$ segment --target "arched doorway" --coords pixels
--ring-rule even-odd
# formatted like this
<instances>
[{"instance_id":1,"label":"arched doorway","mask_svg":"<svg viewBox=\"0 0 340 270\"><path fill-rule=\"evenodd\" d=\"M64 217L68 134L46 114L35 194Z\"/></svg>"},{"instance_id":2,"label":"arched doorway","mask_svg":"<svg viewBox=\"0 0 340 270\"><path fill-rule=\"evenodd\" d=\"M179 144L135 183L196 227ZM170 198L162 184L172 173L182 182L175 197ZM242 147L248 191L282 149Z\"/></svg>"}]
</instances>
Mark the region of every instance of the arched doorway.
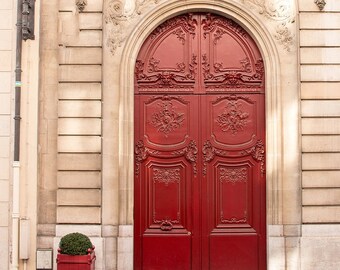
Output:
<instances>
[{"instance_id":1,"label":"arched doorway","mask_svg":"<svg viewBox=\"0 0 340 270\"><path fill-rule=\"evenodd\" d=\"M135 269L266 269L265 129L264 94L264 70L261 55L256 45L248 33L232 20L208 13L192 13L178 16L167 21L154 30L146 40L138 55L135 68L135 185L134 243Z\"/></svg>"}]
</instances>

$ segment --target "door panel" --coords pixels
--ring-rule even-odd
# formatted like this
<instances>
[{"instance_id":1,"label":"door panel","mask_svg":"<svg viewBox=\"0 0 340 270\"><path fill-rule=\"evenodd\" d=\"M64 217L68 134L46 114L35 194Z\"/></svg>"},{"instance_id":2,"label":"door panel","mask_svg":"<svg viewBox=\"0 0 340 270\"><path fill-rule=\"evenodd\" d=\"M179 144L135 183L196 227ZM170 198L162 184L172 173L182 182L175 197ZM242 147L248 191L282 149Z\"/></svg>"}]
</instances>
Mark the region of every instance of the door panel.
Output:
<instances>
[{"instance_id":1,"label":"door panel","mask_svg":"<svg viewBox=\"0 0 340 270\"><path fill-rule=\"evenodd\" d=\"M221 269L254 270L266 270L265 163L265 126L264 69L261 54L249 34L232 20L208 13L192 13L172 18L155 29L140 50L135 67L135 148L134 269L168 269L217 270Z\"/></svg>"}]
</instances>

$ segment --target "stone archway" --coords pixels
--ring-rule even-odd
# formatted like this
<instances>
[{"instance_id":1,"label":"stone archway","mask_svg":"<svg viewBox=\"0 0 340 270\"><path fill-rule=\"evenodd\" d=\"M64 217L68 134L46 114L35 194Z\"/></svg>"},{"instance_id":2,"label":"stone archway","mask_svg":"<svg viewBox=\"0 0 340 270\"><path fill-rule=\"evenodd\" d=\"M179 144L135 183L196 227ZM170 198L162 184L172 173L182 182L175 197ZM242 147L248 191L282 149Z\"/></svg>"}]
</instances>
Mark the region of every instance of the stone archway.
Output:
<instances>
[{"instance_id":1,"label":"stone archway","mask_svg":"<svg viewBox=\"0 0 340 270\"><path fill-rule=\"evenodd\" d=\"M118 266L132 260L133 197L133 125L133 112L134 66L139 49L146 38L157 25L169 18L180 14L198 10L218 13L224 16L232 18L251 33L262 53L266 72L266 81L267 157L267 227L269 236L267 240L268 250L268 267L284 265L284 245L274 246L271 236L283 243L282 233L283 219L290 219L294 224L298 223L298 214L300 210L296 208L297 203L291 207L296 210L295 214L286 215L281 202L285 196L282 186L284 173L297 176L290 179L290 185L299 188L297 171L294 165L284 167L283 161L288 158L282 150L282 145L286 136L284 128L297 133L289 138L294 145L298 144L298 127L296 121L282 122L290 113L282 111L282 107L288 103L296 109L298 100L294 92L297 88L292 87L287 94L289 98L282 99L281 82L285 79L280 71L288 68L288 61L280 61L279 50L268 30L261 20L257 20L250 12L242 6L231 3L213 1L211 4L195 0L184 2L176 2L160 4L153 10L145 14L140 22L135 26L125 44L121 59L117 57L105 60L103 96L104 100L104 121L113 115L107 107L115 104L120 107L115 116L119 123L119 131L114 133L117 122L107 123L103 129L104 138L103 143L104 149L119 148L119 154L111 156L104 151L103 166L103 176L115 175L120 182L118 186L106 190L103 186L103 198L110 198L108 202L114 199L116 203L112 211L112 205L103 202L103 212L107 213L119 228L118 243ZM293 163L299 164L299 153L294 153L289 157ZM130 251L125 252L121 249L125 240L129 243ZM112 87L119 89L119 93L112 94ZM109 139L112 133L117 134L114 141ZM114 168L110 168L110 161L116 162ZM290 78L294 81L294 75L290 74ZM111 48L106 48L108 53Z\"/></svg>"}]
</instances>

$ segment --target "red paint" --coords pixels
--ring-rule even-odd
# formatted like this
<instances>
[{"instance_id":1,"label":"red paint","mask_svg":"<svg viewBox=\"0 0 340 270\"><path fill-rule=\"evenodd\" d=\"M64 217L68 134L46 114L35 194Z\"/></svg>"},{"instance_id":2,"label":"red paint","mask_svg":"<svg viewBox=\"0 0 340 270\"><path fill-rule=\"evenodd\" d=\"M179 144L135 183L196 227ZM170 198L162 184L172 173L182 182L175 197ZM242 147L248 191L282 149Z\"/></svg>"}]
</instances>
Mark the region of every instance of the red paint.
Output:
<instances>
[{"instance_id":1,"label":"red paint","mask_svg":"<svg viewBox=\"0 0 340 270\"><path fill-rule=\"evenodd\" d=\"M56 263L57 261L57 270L95 270L95 264L96 256L94 250L86 255L70 255L58 253L57 256Z\"/></svg>"},{"instance_id":2,"label":"red paint","mask_svg":"<svg viewBox=\"0 0 340 270\"><path fill-rule=\"evenodd\" d=\"M142 46L136 62L135 75L135 152L134 269L203 269L213 269L262 270L266 269L265 147L264 70L260 52L251 38L239 25L229 19L210 14L197 13L182 15L171 19L155 29Z\"/></svg>"}]
</instances>

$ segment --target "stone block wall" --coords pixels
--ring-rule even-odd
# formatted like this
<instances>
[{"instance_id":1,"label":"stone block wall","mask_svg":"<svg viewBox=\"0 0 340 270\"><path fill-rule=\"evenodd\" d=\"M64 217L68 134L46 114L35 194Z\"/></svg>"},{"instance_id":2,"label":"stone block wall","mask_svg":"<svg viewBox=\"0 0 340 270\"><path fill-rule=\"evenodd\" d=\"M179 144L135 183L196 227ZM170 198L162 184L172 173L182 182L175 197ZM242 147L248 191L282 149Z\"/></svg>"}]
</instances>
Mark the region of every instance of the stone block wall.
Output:
<instances>
[{"instance_id":1,"label":"stone block wall","mask_svg":"<svg viewBox=\"0 0 340 270\"><path fill-rule=\"evenodd\" d=\"M11 167L13 158L12 145L12 141L11 137L12 133L12 111L13 107L11 102L12 98L12 90L14 86L14 71L13 64L15 60L14 56L15 50L15 19L16 19L13 1L1 1L0 10L0 80L0 191L0 248L0 255L1 261L0 266L0 270L8 270L10 261L9 258L11 245L10 236L11 214L10 216L11 200Z\"/></svg>"},{"instance_id":2,"label":"stone block wall","mask_svg":"<svg viewBox=\"0 0 340 270\"><path fill-rule=\"evenodd\" d=\"M340 261L338 257L340 242L340 224L340 197L340 90L340 1L328 1L321 12L313 1L300 0L300 36L301 92L302 172L302 216L301 265L303 270L322 269L340 269Z\"/></svg>"}]
</instances>

